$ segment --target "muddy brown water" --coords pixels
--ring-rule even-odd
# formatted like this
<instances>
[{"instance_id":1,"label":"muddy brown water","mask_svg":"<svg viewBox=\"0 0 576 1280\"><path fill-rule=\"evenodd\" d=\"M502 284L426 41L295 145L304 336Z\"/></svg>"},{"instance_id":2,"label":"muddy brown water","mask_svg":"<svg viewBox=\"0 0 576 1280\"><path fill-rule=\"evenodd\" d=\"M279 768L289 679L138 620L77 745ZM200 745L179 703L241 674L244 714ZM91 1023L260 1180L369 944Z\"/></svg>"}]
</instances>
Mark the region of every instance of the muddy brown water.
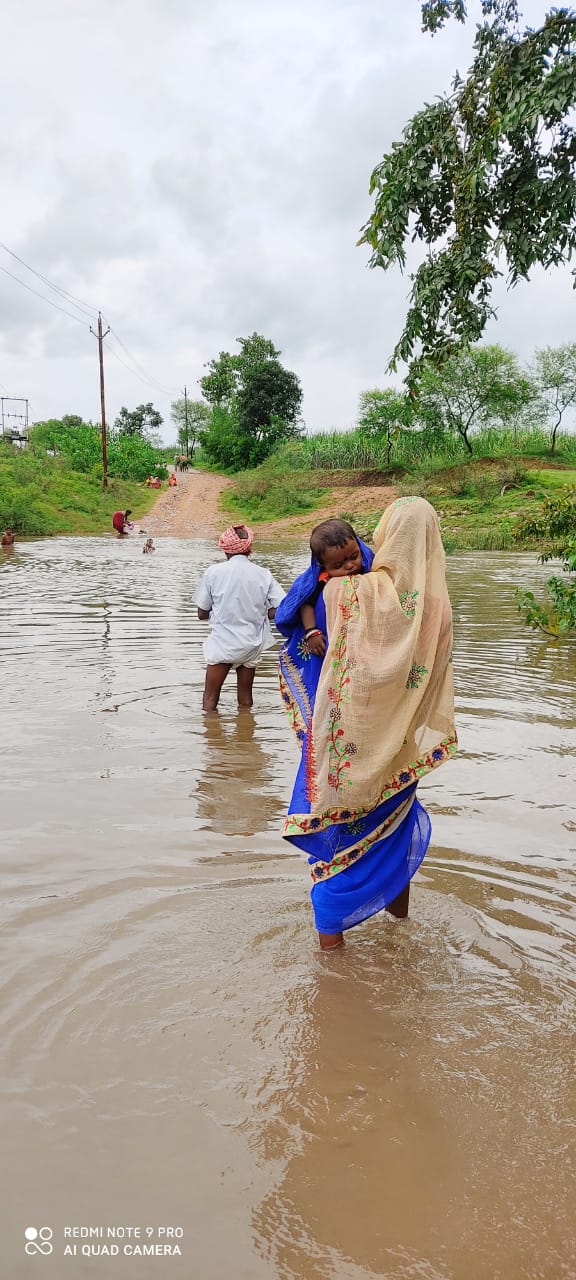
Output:
<instances>
[{"instance_id":1,"label":"muddy brown water","mask_svg":"<svg viewBox=\"0 0 576 1280\"><path fill-rule=\"evenodd\" d=\"M273 654L256 678L255 716L237 717L231 685L218 718L201 715L203 626L196 621L191 595L202 567L216 556L211 543L165 540L146 558L137 540L64 539L25 543L0 562L3 779L1 784L3 957L0 1026L3 1049L2 1277L220 1280L548 1280L576 1276L574 1158L576 736L574 648L548 646L518 622L512 589L537 574L532 556L457 555L448 563L455 618L460 755L420 785L434 824L432 847L414 883L411 919L404 924L379 915L352 932L342 953L324 957L316 952L305 863L279 836L297 759L278 698ZM285 585L304 564L304 556L267 544L258 555Z\"/></svg>"}]
</instances>

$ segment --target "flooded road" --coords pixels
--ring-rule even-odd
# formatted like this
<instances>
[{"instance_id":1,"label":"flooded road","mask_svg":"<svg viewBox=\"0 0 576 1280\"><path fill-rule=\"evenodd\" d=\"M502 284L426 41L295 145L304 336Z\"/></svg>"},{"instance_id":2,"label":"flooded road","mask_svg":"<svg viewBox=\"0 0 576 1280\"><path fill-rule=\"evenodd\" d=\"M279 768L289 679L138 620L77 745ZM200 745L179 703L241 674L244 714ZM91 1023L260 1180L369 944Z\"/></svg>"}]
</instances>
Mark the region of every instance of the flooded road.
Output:
<instances>
[{"instance_id":1,"label":"flooded road","mask_svg":"<svg viewBox=\"0 0 576 1280\"><path fill-rule=\"evenodd\" d=\"M317 953L305 861L279 837L298 757L279 701L273 653L256 676L254 717L236 715L233 684L225 687L219 718L201 714L203 628L190 601L201 572L219 554L209 542L162 540L154 556L143 557L138 540L62 539L21 544L0 562L3 777L1 784L3 961L0 1029L3 1048L2 1277L194 1280L552 1280L576 1276L574 1158L575 1074L576 650L546 645L518 621L512 588L539 575L532 556L461 554L448 561L454 611L460 754L419 787L433 820L432 846L414 884L408 923L378 915L349 934L346 948L330 956ZM263 543L255 556L286 586L306 557Z\"/></svg>"}]
</instances>

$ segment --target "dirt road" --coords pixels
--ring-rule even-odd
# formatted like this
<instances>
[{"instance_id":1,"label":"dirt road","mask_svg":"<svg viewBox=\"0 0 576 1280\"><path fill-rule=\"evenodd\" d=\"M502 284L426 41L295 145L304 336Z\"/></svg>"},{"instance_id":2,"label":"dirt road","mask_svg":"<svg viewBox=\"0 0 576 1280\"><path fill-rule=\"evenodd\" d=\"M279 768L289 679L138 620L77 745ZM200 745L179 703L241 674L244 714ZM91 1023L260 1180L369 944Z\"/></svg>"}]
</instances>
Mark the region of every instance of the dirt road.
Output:
<instances>
[{"instance_id":1,"label":"dirt road","mask_svg":"<svg viewBox=\"0 0 576 1280\"><path fill-rule=\"evenodd\" d=\"M231 522L232 517L220 509L220 495L231 482L228 478L210 473L194 470L187 473L178 473L178 485L161 493L151 512L142 520L147 532L154 537L169 536L179 538L213 536ZM310 530L314 525L331 516L339 516L358 523L359 533L363 531L363 521L373 524L373 517L381 512L397 495L397 490L389 486L348 486L329 490L322 501L322 505L310 512L254 526L259 537L307 540Z\"/></svg>"},{"instance_id":2,"label":"dirt road","mask_svg":"<svg viewBox=\"0 0 576 1280\"><path fill-rule=\"evenodd\" d=\"M160 494L153 508L143 519L142 524L151 536L171 536L177 538L188 538L214 535L230 521L219 509L220 493L231 483L227 478L206 472L192 470L186 473L177 473L177 487L171 487Z\"/></svg>"}]
</instances>

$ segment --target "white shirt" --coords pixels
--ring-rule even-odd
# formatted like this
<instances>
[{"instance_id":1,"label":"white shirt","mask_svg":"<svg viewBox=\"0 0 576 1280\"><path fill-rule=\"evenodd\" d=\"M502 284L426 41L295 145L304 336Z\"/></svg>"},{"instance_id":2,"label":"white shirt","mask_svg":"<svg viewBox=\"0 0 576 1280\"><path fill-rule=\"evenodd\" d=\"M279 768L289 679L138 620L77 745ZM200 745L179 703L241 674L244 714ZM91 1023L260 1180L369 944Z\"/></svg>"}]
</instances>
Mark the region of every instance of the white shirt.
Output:
<instances>
[{"instance_id":1,"label":"white shirt","mask_svg":"<svg viewBox=\"0 0 576 1280\"><path fill-rule=\"evenodd\" d=\"M269 571L242 554L235 554L225 561L210 566L204 574L195 592L194 601L199 608L210 613L211 631L203 647L207 665L222 663L256 665L263 651L274 643L268 617L268 609L277 607L286 594Z\"/></svg>"}]
</instances>

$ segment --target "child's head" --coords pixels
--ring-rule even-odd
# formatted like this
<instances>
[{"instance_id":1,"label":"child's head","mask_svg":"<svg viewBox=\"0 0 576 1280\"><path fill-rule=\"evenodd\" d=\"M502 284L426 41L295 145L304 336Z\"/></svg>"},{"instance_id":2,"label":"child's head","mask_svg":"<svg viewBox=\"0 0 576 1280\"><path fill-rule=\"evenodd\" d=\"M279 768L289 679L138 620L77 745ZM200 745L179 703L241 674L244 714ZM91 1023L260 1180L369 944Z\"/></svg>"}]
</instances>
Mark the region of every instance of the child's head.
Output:
<instances>
[{"instance_id":1,"label":"child's head","mask_svg":"<svg viewBox=\"0 0 576 1280\"><path fill-rule=\"evenodd\" d=\"M350 574L359 574L362 570L362 553L357 536L351 525L340 519L329 519L315 527L310 538L310 546L312 553L325 571L330 577L346 576Z\"/></svg>"}]
</instances>

